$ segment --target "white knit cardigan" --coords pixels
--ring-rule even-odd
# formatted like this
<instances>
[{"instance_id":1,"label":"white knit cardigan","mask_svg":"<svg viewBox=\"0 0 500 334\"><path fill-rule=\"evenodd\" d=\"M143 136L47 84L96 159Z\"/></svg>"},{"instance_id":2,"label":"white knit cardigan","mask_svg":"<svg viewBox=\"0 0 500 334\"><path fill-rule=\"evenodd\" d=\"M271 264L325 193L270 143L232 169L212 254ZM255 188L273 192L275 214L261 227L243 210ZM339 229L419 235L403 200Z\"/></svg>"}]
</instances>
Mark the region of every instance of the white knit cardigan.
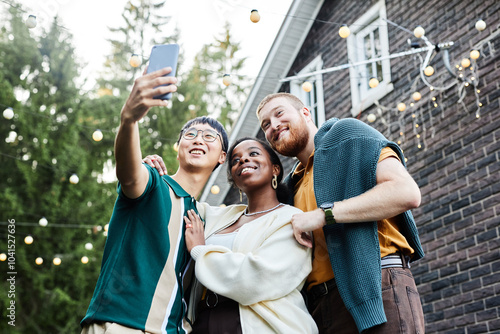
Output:
<instances>
[{"instance_id":1,"label":"white knit cardigan","mask_svg":"<svg viewBox=\"0 0 500 334\"><path fill-rule=\"evenodd\" d=\"M318 333L317 326L308 312L300 291L311 269L311 250L300 245L295 239L290 221L293 214L300 213L300 209L285 205L242 226L234 240L233 249L217 245L209 245L197 246L192 249L191 255L196 262L195 267L196 278L201 284L214 292L232 299L239 303L240 318L243 334L280 333ZM198 203L198 210L206 222L205 239L235 222L243 213L246 205L234 205L223 208L213 207L203 203ZM188 315L192 319L196 303L199 299L201 288L195 281L191 297Z\"/></svg>"}]
</instances>

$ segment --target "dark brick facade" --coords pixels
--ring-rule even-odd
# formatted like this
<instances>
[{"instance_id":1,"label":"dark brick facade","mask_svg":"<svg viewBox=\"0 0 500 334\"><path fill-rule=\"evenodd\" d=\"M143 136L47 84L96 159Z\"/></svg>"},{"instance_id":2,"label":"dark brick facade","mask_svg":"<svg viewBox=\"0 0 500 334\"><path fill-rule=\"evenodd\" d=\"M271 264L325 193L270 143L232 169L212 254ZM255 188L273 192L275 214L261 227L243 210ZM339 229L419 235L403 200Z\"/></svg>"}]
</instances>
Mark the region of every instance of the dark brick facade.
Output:
<instances>
[{"instance_id":1,"label":"dark brick facade","mask_svg":"<svg viewBox=\"0 0 500 334\"><path fill-rule=\"evenodd\" d=\"M414 264L412 268L420 293L426 318L426 333L500 333L500 113L500 34L490 40L492 48L486 46L477 62L482 117L476 118L474 87L467 87L463 105L459 103L457 86L440 92L431 90L419 80L415 88L423 95L421 101L405 111L405 138L401 145L408 160L408 169L421 188L422 204L414 213L426 255L424 259ZM387 19L411 30L419 24L425 28L427 37L434 43L455 41L450 53L452 66L468 55L472 47L492 35L500 28L500 1L472 1L458 0L450 1L424 0L416 2L397 0L386 0ZM313 25L289 73L293 75L318 55L322 56L325 68L347 63L347 43L338 36L339 25L317 21ZM383 115L388 121L393 119L397 102L404 101L409 105L413 82L418 76L419 59L415 56L391 59L391 73L394 90L379 101L381 105L392 108ZM351 117L351 102L348 69L323 75L326 117ZM322 21L350 24L370 8L376 1L326 1L316 18ZM390 53L409 50L408 38L416 39L405 31L388 25ZM442 51L431 60L437 74L428 80L439 86L444 86L453 79L444 70ZM421 138L422 148L417 148L417 140L412 130L412 112L419 113L421 123L426 129ZM400 128L396 126L386 127L379 118L372 125L392 140L398 141ZM473 26L480 17L487 23L487 29L479 33ZM357 116L364 121L369 113L375 113L376 106L372 106ZM234 204L236 193L230 193L225 202ZM433 95L439 107L434 108ZM293 162L289 160L285 164L289 168Z\"/></svg>"}]
</instances>

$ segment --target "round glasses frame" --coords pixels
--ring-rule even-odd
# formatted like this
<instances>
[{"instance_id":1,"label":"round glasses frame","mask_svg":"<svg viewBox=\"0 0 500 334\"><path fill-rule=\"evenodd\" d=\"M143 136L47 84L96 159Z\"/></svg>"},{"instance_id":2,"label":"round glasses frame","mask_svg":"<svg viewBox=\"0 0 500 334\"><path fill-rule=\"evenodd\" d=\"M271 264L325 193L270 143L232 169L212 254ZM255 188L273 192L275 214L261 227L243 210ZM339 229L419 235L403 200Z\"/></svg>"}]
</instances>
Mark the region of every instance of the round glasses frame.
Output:
<instances>
[{"instance_id":1,"label":"round glasses frame","mask_svg":"<svg viewBox=\"0 0 500 334\"><path fill-rule=\"evenodd\" d=\"M217 132L217 131L209 129L201 130L194 128L190 128L186 130L185 130L182 136L184 139L189 140L193 140L198 137L198 135L201 131L202 135L202 139L206 142L214 142L218 136L221 142L222 148L224 148L224 146L221 135Z\"/></svg>"}]
</instances>

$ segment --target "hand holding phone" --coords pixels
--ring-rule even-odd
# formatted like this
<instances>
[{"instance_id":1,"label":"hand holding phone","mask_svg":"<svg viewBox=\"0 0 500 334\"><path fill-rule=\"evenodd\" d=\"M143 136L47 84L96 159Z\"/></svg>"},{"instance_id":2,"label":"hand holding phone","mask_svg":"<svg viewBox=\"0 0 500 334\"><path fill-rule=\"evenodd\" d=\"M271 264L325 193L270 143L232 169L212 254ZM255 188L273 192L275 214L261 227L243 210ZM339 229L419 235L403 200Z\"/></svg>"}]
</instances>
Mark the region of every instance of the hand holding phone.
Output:
<instances>
[{"instance_id":1,"label":"hand holding phone","mask_svg":"<svg viewBox=\"0 0 500 334\"><path fill-rule=\"evenodd\" d=\"M150 73L166 67L171 67L172 71L165 76L175 76L179 51L179 44L166 44L164 45L157 45L153 46L151 53L147 70L147 73ZM166 94L155 96L154 99L158 99L167 100L171 98L172 93L166 93Z\"/></svg>"}]
</instances>

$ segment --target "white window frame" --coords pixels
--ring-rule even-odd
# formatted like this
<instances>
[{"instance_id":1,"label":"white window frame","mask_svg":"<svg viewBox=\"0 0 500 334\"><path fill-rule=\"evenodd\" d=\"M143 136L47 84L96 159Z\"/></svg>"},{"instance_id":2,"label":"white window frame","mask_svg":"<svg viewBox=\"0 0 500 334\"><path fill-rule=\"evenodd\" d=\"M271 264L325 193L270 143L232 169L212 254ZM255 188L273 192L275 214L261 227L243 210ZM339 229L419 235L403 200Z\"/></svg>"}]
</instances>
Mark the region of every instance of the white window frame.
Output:
<instances>
[{"instance_id":1,"label":"white window frame","mask_svg":"<svg viewBox=\"0 0 500 334\"><path fill-rule=\"evenodd\" d=\"M312 119L318 128L325 122L325 116L324 95L322 74L316 74L308 77L303 77L299 80L294 80L290 82L290 93L298 97L306 106L310 110ZM323 62L321 56L318 56L304 67L297 75L301 75L317 71L323 69ZM306 80L312 84L312 89L310 92L306 92L302 89L302 85ZM314 105L310 105L310 102L316 100Z\"/></svg>"},{"instance_id":2,"label":"white window frame","mask_svg":"<svg viewBox=\"0 0 500 334\"><path fill-rule=\"evenodd\" d=\"M355 63L367 60L365 56L364 37L378 29L380 42L380 57L387 57L390 55L389 50L389 42L386 18L387 18L385 0L381 0L350 26L351 34L347 39L348 55L349 63ZM366 71L367 64L350 67L350 76L352 107L351 112L352 116L356 116L361 112L371 106L375 101L380 99L390 92L394 89L391 79L390 59L385 59L380 61L382 68L379 78L380 84L374 88L368 88L368 82L370 79ZM377 64L372 63L374 67Z\"/></svg>"}]
</instances>

